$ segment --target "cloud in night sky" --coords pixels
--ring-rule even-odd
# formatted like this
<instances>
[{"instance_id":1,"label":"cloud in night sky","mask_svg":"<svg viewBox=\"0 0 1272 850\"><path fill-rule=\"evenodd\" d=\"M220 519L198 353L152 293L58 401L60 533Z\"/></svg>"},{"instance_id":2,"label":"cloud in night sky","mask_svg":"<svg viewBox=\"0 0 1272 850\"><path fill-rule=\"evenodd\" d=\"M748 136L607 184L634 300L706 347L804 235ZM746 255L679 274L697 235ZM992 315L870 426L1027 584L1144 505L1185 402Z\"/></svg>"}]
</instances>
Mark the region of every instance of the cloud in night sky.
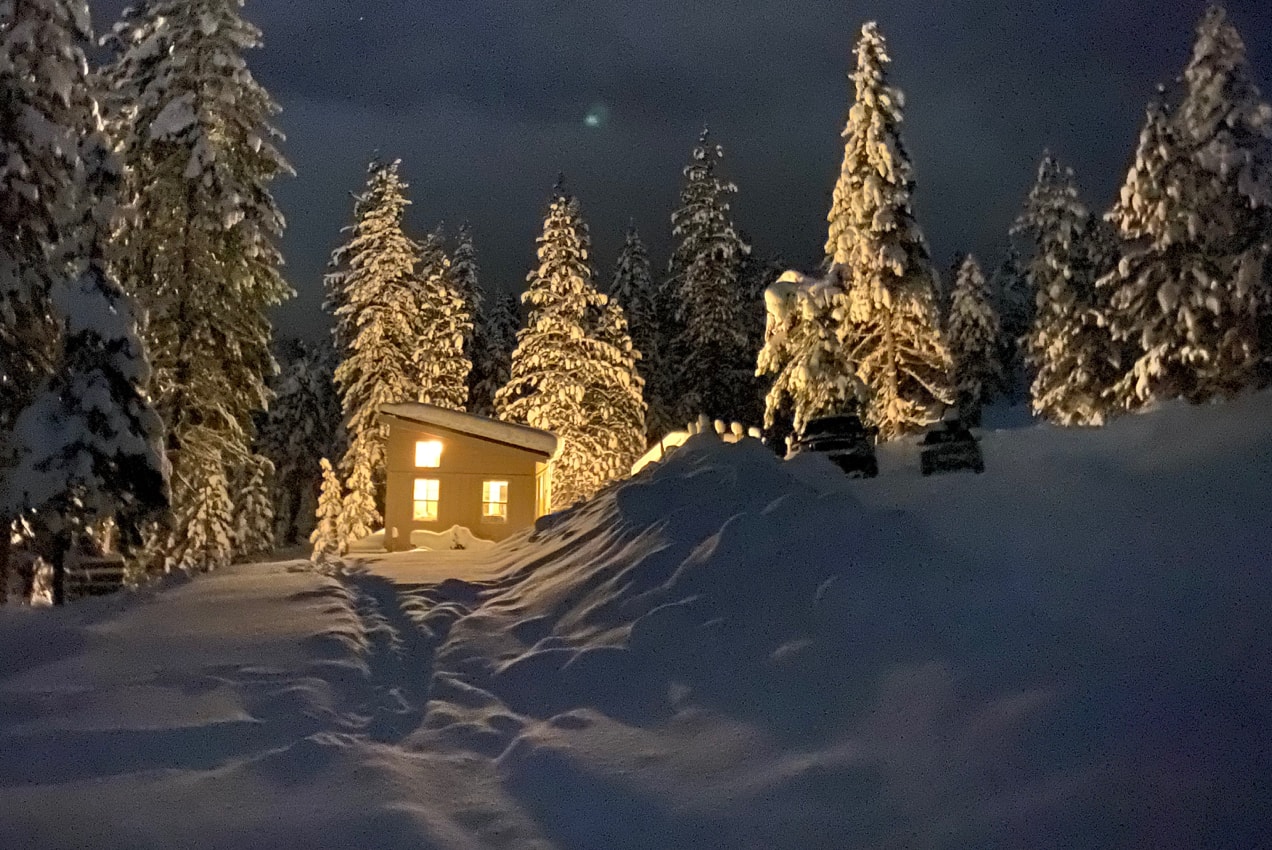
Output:
<instances>
[{"instance_id":1,"label":"cloud in night sky","mask_svg":"<svg viewBox=\"0 0 1272 850\"><path fill-rule=\"evenodd\" d=\"M955 250L976 250L989 265L1031 183L1037 159L1048 146L1076 170L1085 201L1098 209L1111 204L1132 155L1145 104L1157 85L1182 71L1204 3L1199 0L1074 0L846 2L842 0L614 0L248 0L245 15L265 31L266 48L248 55L253 70L285 108L280 120L298 177L278 183L277 194L290 225L284 248L297 299L279 312L280 333L318 337L326 328L319 308L326 260L351 216L350 192L360 188L371 156L400 157L412 190L411 228L421 234L439 222L472 222L488 287L519 289L530 266L549 191L563 170L591 225L601 283L606 283L628 219L639 225L659 263L669 247L669 217L679 191L680 171L704 123L726 148L726 174L739 185L734 216L762 254L780 254L789 266L810 268L820 261L827 211L842 152L841 132L850 102L851 49L864 20L879 20L894 59L892 81L907 94L905 137L917 171L916 205L941 270ZM1227 7L1243 34L1265 94L1272 86L1272 5L1263 0L1231 0ZM107 28L123 4L118 0L93 3L98 30Z\"/></svg>"}]
</instances>

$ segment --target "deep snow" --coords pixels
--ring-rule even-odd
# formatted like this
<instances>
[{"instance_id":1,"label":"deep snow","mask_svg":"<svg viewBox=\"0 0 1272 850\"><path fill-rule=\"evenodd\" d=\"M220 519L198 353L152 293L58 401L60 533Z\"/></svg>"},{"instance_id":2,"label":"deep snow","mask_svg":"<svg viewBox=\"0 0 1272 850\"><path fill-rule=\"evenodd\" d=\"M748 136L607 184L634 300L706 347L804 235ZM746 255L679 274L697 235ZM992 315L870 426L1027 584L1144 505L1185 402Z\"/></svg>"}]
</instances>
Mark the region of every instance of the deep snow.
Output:
<instances>
[{"instance_id":1,"label":"deep snow","mask_svg":"<svg viewBox=\"0 0 1272 850\"><path fill-rule=\"evenodd\" d=\"M364 557L337 579L283 565L246 567L149 592L47 612L0 611L0 846L516 848L1238 847L1261 846L1272 801L1272 393L1225 405L1170 408L1091 432L1027 426L985 434L986 474L920 478L913 444L885 447L878 480L847 481L820 457L782 462L752 440L731 446L698 436L664 462L493 550Z\"/></svg>"}]
</instances>

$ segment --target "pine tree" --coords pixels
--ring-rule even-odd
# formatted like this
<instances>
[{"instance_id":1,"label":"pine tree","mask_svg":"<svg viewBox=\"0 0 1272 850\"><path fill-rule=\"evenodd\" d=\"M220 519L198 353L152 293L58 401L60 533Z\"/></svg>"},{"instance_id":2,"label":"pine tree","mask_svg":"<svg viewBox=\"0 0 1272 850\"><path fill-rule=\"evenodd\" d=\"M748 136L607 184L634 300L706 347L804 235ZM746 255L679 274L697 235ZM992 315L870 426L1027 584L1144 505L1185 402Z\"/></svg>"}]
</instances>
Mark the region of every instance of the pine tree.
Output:
<instances>
[{"instance_id":1,"label":"pine tree","mask_svg":"<svg viewBox=\"0 0 1272 850\"><path fill-rule=\"evenodd\" d=\"M748 307L740 276L743 260L750 250L733 228L728 197L737 192L737 186L718 177L717 168L724 154L721 146L712 144L705 130L686 169L680 207L673 215L673 236L678 243L671 261L669 286L674 287L679 337L671 345L674 404L668 406L683 420L698 415L735 419L751 413L757 394L753 377L754 352L749 349Z\"/></svg>"},{"instance_id":2,"label":"pine tree","mask_svg":"<svg viewBox=\"0 0 1272 850\"><path fill-rule=\"evenodd\" d=\"M485 355L489 344L485 338L489 323L486 314L485 295L480 282L480 270L470 226L466 223L459 228L452 264L452 276L456 287L464 303L464 308L471 325L469 332L465 335L463 353L470 365L467 382L467 410L480 415L487 415L492 411L493 398L479 398L478 388L483 376L483 369L478 364Z\"/></svg>"},{"instance_id":3,"label":"pine tree","mask_svg":"<svg viewBox=\"0 0 1272 850\"><path fill-rule=\"evenodd\" d=\"M489 417L495 416L495 395L510 379L512 354L517 344L517 334L520 327L520 299L511 293L500 293L495 296L493 306L484 312L483 329L478 338L481 348L473 363L473 380L471 384L470 411L476 414Z\"/></svg>"},{"instance_id":4,"label":"pine tree","mask_svg":"<svg viewBox=\"0 0 1272 850\"><path fill-rule=\"evenodd\" d=\"M341 359L334 376L341 396L348 446L341 464L347 490L344 526L352 534L370 534L379 525L378 493L382 483L386 429L378 420L380 406L416 398L419 390L416 355L418 300L416 269L420 249L402 230L404 212L409 203L405 195L406 185L399 175L399 163L371 163L366 191L355 199L355 223L345 231L351 234L349 242L333 253L332 264L337 270L327 277L328 303L335 306L335 334Z\"/></svg>"},{"instance_id":5,"label":"pine tree","mask_svg":"<svg viewBox=\"0 0 1272 850\"><path fill-rule=\"evenodd\" d=\"M321 490L316 512L316 525L309 538L313 546L311 560L316 564L321 564L331 557L339 557L347 551L348 536L341 526L344 510L343 487L329 460L325 457L320 459L321 482Z\"/></svg>"},{"instance_id":6,"label":"pine tree","mask_svg":"<svg viewBox=\"0 0 1272 850\"><path fill-rule=\"evenodd\" d=\"M954 367L954 381L958 401L965 423L979 425L981 408L1006 389L1000 354L1000 324L982 271L975 257L969 254L964 259L951 294L948 327L949 344Z\"/></svg>"},{"instance_id":7,"label":"pine tree","mask_svg":"<svg viewBox=\"0 0 1272 850\"><path fill-rule=\"evenodd\" d=\"M846 359L855 363L858 377L869 387L870 395L865 414L886 441L927 425L938 416L940 407L953 401L949 385L950 358L941 337L935 292L935 276L925 238L913 214L910 199L914 188L913 169L900 134L903 100L901 92L887 84L888 55L884 38L874 23L865 24L856 50L855 99L845 131L845 155L828 220L830 226L826 249L829 266L841 266L847 286L832 310L841 344L849 349Z\"/></svg>"},{"instance_id":8,"label":"pine tree","mask_svg":"<svg viewBox=\"0 0 1272 850\"><path fill-rule=\"evenodd\" d=\"M147 307L146 335L155 368L152 388L168 431L168 451L174 467L172 550L186 567L208 569L229 562L233 548L223 544L222 509L236 513L225 484L252 463L253 419L269 401L267 381L274 371L268 310L292 295L279 270L282 262L277 245L285 224L268 188L272 181L292 170L275 146L282 135L270 124L279 107L248 71L241 52L260 45L260 32L238 14L243 0L151 0L116 29L114 64L102 75L111 84L110 102L129 104L117 123L122 129L119 145L130 173L130 205L136 212L116 240L121 283Z\"/></svg>"},{"instance_id":9,"label":"pine tree","mask_svg":"<svg viewBox=\"0 0 1272 850\"><path fill-rule=\"evenodd\" d=\"M1180 397L1196 402L1240 392L1262 381L1271 353L1260 339L1260 327L1272 308L1267 272L1272 236L1272 108L1263 102L1252 81L1242 41L1221 7L1213 6L1202 19L1192 60L1183 76L1183 100L1173 114L1162 96L1150 104L1136 157L1111 216L1125 245L1125 259L1099 283L1109 298L1112 335L1129 343L1134 360L1114 394L1123 406L1134 407L1156 400Z\"/></svg>"},{"instance_id":10,"label":"pine tree","mask_svg":"<svg viewBox=\"0 0 1272 850\"><path fill-rule=\"evenodd\" d=\"M416 309L412 317L414 366L415 398L420 402L463 411L467 401L471 362L464 348L471 341L473 324L466 297L457 284L449 258L445 254L443 237L436 231L421 243L415 287L416 293Z\"/></svg>"},{"instance_id":11,"label":"pine tree","mask_svg":"<svg viewBox=\"0 0 1272 850\"><path fill-rule=\"evenodd\" d=\"M1015 401L1027 396L1027 382L1024 375L1024 347L1022 342L1032 325L1036 307L1034 295L1018 249L1009 239L1000 262L993 274L990 288L995 297L1001 328L999 357L1004 369L1008 395Z\"/></svg>"},{"instance_id":12,"label":"pine tree","mask_svg":"<svg viewBox=\"0 0 1272 850\"><path fill-rule=\"evenodd\" d=\"M836 304L841 302L844 286L838 275L840 269L834 269L825 281L803 281L793 272L788 272L767 290L765 298L768 314L765 333L765 343L758 356L757 374L774 376L765 400L765 428L773 429L785 413L789 412L794 430L801 433L808 421L819 416L855 408L868 398L868 392L856 376L855 364L846 358L847 350L841 343L836 331L839 321L834 314Z\"/></svg>"},{"instance_id":13,"label":"pine tree","mask_svg":"<svg viewBox=\"0 0 1272 850\"><path fill-rule=\"evenodd\" d=\"M518 345L513 354L510 380L495 397L500 418L555 432L564 444L553 474L553 506L559 509L591 496L614 476L618 463L606 460L614 453L624 451L623 421L630 422L626 406L615 401L615 392L627 383L640 384L626 367L632 353L616 349L619 326L614 313L604 325L608 339L602 338L596 319L607 310L607 298L596 290L590 265L590 238L576 201L558 184L538 244L539 268L529 275L529 288L524 297L531 307L527 325L518 335Z\"/></svg>"},{"instance_id":14,"label":"pine tree","mask_svg":"<svg viewBox=\"0 0 1272 850\"><path fill-rule=\"evenodd\" d=\"M0 11L5 59L0 60L0 110L17 112L2 143L8 150L8 166L0 170L0 212L24 216L4 223L0 244L0 285L7 296L5 318L33 320L31 328L12 327L5 342L26 340L34 344L23 367L9 372L17 360L8 360L1 384L12 393L5 402L19 401L30 391L22 384L48 369L24 408L6 410L5 444L17 464L5 477L1 534L6 544L0 554L7 564L11 519L22 515L35 532L39 552L54 566L54 603L64 602L65 560L73 545L104 523L114 524L125 552L138 542L141 526L167 505L167 467L162 454L162 425L145 392L150 367L136 327L134 308L113 276L105 255L115 213L120 171L103 131L97 105L91 95L84 49L91 41L87 6L80 0L32 0Z\"/></svg>"},{"instance_id":15,"label":"pine tree","mask_svg":"<svg viewBox=\"0 0 1272 850\"><path fill-rule=\"evenodd\" d=\"M592 415L590 426L603 436L600 452L595 460L605 482L628 477L633 464L644 453L646 445L645 415L647 406L643 396L644 379L638 374L639 352L635 349L629 333L625 312L617 302L611 300L593 311L593 331L598 342L595 346L600 378L596 385L589 387L585 405Z\"/></svg>"},{"instance_id":16,"label":"pine tree","mask_svg":"<svg viewBox=\"0 0 1272 850\"><path fill-rule=\"evenodd\" d=\"M234 539L236 555L242 559L254 559L271 554L276 546L273 492L274 464L264 455L254 455L240 474L240 486L235 489L239 497L235 505L236 514Z\"/></svg>"},{"instance_id":17,"label":"pine tree","mask_svg":"<svg viewBox=\"0 0 1272 850\"><path fill-rule=\"evenodd\" d=\"M273 388L275 398L260 431L258 450L274 464L272 503L276 518L276 540L285 547L309 536L321 480L319 468L313 458L333 456L339 449L342 409L334 385L332 352L325 348L297 343L295 351L285 364Z\"/></svg>"},{"instance_id":18,"label":"pine tree","mask_svg":"<svg viewBox=\"0 0 1272 850\"><path fill-rule=\"evenodd\" d=\"M1030 284L1038 292L1035 322L1027 337L1027 362L1035 372L1031 392L1034 413L1060 425L1102 425L1113 408L1109 396L1120 367L1119 351L1106 327L1107 320L1096 297L1095 282L1103 269L1106 237L1099 231L1100 220L1092 218L1078 197L1071 170L1061 167L1048 153L1040 165L1037 181L1014 231L1030 238L1035 248L1029 267Z\"/></svg>"},{"instance_id":19,"label":"pine tree","mask_svg":"<svg viewBox=\"0 0 1272 850\"><path fill-rule=\"evenodd\" d=\"M632 344L642 357L638 371L647 380L653 372L664 368L659 359L657 303L657 294L654 287L648 253L636 227L633 223L628 229L623 247L618 257L609 295L622 309L627 319ZM657 424L651 420L656 411L650 406L651 417L649 438L659 437L673 426L664 415Z\"/></svg>"}]
</instances>

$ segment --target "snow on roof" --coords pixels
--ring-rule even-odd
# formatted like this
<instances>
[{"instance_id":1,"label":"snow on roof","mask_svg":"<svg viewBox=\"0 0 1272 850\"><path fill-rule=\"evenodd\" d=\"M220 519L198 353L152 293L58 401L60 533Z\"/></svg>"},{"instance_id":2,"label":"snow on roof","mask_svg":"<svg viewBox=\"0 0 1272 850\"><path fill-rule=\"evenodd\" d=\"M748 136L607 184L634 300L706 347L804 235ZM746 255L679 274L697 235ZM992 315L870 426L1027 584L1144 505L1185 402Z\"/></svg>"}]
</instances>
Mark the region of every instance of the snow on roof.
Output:
<instances>
[{"instance_id":1,"label":"snow on roof","mask_svg":"<svg viewBox=\"0 0 1272 850\"><path fill-rule=\"evenodd\" d=\"M383 404L380 409L381 414L419 424L438 427L501 443L548 456L552 461L558 458L563 445L555 434L528 426L500 421L463 412L421 403Z\"/></svg>"}]
</instances>

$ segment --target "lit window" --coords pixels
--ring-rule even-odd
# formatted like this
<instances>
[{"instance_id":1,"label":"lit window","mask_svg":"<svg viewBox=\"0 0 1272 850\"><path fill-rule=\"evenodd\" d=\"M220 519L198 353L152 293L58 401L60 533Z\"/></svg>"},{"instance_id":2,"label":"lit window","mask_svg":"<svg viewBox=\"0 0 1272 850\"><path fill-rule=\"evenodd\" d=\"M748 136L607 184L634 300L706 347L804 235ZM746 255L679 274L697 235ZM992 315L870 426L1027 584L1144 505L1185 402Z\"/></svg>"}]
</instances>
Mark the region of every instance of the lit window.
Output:
<instances>
[{"instance_id":1,"label":"lit window","mask_svg":"<svg viewBox=\"0 0 1272 850\"><path fill-rule=\"evenodd\" d=\"M483 489L482 521L494 523L506 522L508 515L508 481L484 481Z\"/></svg>"},{"instance_id":2,"label":"lit window","mask_svg":"<svg viewBox=\"0 0 1272 850\"><path fill-rule=\"evenodd\" d=\"M436 468L440 466L440 459L442 451L442 442L437 440L417 441L415 445L415 467L420 468Z\"/></svg>"},{"instance_id":3,"label":"lit window","mask_svg":"<svg viewBox=\"0 0 1272 850\"><path fill-rule=\"evenodd\" d=\"M413 504L413 520L418 521L437 521L438 513L440 482L435 479L415 479L414 483Z\"/></svg>"}]
</instances>

